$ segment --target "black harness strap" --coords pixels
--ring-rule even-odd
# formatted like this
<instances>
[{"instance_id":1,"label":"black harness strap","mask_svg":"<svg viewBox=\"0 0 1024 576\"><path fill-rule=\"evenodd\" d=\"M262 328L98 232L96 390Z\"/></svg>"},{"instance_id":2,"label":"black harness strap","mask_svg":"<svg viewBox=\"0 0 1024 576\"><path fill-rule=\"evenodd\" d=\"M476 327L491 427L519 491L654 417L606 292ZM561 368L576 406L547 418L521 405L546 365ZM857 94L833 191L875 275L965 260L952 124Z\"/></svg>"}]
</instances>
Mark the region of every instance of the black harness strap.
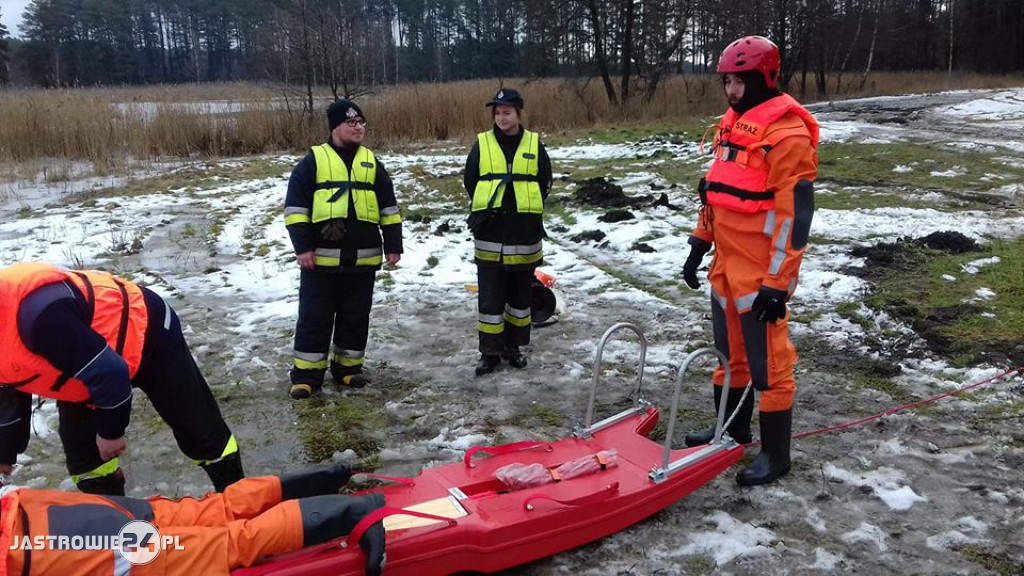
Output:
<instances>
[{"instance_id":1,"label":"black harness strap","mask_svg":"<svg viewBox=\"0 0 1024 576\"><path fill-rule=\"evenodd\" d=\"M31 572L31 545L22 550L24 551L22 576L29 576ZM23 526L23 538L28 538L31 543L31 538L28 515L24 508L20 509Z\"/></svg>"},{"instance_id":2,"label":"black harness strap","mask_svg":"<svg viewBox=\"0 0 1024 576\"><path fill-rule=\"evenodd\" d=\"M123 357L123 352L128 329L130 310L129 296L125 285L116 278L112 278L120 290L122 298L122 309L115 350L118 355Z\"/></svg>"},{"instance_id":3,"label":"black harness strap","mask_svg":"<svg viewBox=\"0 0 1024 576\"><path fill-rule=\"evenodd\" d=\"M770 200L774 198L774 193L770 191L759 192L755 192L728 185L720 182L711 181L707 183L707 190L713 192L717 192L731 195L739 198L743 200Z\"/></svg>"}]
</instances>

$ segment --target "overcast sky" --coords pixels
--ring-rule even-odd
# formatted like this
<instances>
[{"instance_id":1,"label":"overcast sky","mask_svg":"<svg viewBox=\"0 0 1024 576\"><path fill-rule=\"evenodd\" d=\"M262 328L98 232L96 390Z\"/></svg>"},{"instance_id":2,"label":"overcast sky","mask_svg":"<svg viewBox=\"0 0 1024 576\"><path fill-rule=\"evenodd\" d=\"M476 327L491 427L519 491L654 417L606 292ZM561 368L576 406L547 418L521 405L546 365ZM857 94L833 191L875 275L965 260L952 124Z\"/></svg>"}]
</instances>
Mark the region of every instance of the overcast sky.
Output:
<instances>
[{"instance_id":1,"label":"overcast sky","mask_svg":"<svg viewBox=\"0 0 1024 576\"><path fill-rule=\"evenodd\" d=\"M19 29L22 14L31 0L0 0L0 19L6 27L11 36L18 37L22 35Z\"/></svg>"}]
</instances>

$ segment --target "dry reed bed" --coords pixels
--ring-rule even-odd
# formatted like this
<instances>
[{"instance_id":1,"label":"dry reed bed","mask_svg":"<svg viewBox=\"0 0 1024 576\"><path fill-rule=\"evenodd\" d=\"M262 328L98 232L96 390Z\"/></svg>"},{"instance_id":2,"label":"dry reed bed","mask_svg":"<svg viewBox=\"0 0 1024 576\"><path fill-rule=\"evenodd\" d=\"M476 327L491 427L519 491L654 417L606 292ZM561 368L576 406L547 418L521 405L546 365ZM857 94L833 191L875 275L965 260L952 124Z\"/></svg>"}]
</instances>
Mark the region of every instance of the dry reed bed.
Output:
<instances>
[{"instance_id":1,"label":"dry reed bed","mask_svg":"<svg viewBox=\"0 0 1024 576\"><path fill-rule=\"evenodd\" d=\"M323 108L331 98L322 92L316 96L314 114L307 114L294 91L278 87L238 84L218 84L102 89L0 91L0 163L52 158L89 161L98 167L120 166L125 158L148 159L167 157L222 157L274 151L299 151L327 136ZM695 118L720 112L723 102L717 76L670 76L648 103L638 96L626 110L610 107L600 81L570 79L506 80L507 85L519 87L526 99L526 125L542 131L557 131L619 123ZM371 124L370 140L375 145L397 145L410 142L440 140L466 140L490 123L484 104L499 86L497 79L384 87L359 99ZM864 90L858 90L858 75L847 75L837 95L834 76L829 87L833 99L951 89L1003 87L1022 84L1020 77L927 73L893 74L871 74ZM210 113L209 102L232 102L232 111Z\"/></svg>"}]
</instances>

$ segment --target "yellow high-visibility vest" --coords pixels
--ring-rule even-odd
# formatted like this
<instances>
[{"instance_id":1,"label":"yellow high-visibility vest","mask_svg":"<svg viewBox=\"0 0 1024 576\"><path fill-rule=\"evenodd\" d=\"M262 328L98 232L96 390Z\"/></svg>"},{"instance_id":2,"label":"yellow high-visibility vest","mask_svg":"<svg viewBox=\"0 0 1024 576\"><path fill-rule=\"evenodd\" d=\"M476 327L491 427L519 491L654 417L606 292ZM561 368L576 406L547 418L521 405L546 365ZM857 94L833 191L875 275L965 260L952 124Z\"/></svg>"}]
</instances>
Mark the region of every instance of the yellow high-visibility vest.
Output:
<instances>
[{"instance_id":1,"label":"yellow high-visibility vest","mask_svg":"<svg viewBox=\"0 0 1024 576\"><path fill-rule=\"evenodd\" d=\"M510 174L507 161L493 130L480 133L478 139L480 155L479 166L479 178L473 195L472 212L500 207L509 183L513 186L518 213L543 214L543 198L538 177L539 161L539 136L535 133L524 129L522 137L514 156Z\"/></svg>"}]
</instances>

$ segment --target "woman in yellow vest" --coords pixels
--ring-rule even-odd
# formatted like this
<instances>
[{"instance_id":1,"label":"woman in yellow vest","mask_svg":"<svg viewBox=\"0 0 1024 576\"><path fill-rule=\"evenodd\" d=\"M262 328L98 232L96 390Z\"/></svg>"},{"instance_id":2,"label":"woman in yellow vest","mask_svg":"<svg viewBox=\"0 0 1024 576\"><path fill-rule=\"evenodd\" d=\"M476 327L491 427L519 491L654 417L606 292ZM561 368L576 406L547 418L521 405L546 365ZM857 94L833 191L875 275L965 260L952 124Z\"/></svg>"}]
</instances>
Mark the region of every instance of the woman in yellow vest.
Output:
<instances>
[{"instance_id":1,"label":"woman in yellow vest","mask_svg":"<svg viewBox=\"0 0 1024 576\"><path fill-rule=\"evenodd\" d=\"M472 203L468 224L474 236L475 259L478 269L478 328L480 359L475 369L476 376L493 372L503 356L514 368L525 368L527 360L520 347L529 344L531 321L531 287L535 268L542 262L543 218L544 201L549 191L552 177L550 160L537 134L521 127L523 99L516 89L502 88L486 106L492 108L494 124L492 129L481 133L467 160L464 176L464 184Z\"/></svg>"}]
</instances>

